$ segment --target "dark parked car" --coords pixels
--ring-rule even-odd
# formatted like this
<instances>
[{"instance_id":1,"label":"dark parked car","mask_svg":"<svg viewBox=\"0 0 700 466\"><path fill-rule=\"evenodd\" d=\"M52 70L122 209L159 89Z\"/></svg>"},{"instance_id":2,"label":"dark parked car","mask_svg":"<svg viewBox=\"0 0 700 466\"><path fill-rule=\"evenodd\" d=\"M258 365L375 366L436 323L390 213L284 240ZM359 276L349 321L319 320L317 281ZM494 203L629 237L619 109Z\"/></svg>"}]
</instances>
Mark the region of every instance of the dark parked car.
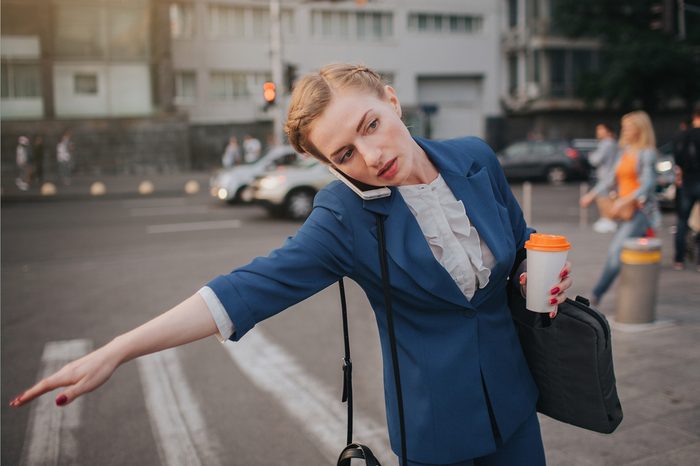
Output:
<instances>
[{"instance_id":1,"label":"dark parked car","mask_svg":"<svg viewBox=\"0 0 700 466\"><path fill-rule=\"evenodd\" d=\"M532 180L537 179L545 179L553 184L559 184L569 180L577 179L588 180L590 169L587 159L587 154L595 148L595 140L587 139L576 139L571 141L561 140L523 141L512 144L499 153L498 157L507 178Z\"/></svg>"}]
</instances>

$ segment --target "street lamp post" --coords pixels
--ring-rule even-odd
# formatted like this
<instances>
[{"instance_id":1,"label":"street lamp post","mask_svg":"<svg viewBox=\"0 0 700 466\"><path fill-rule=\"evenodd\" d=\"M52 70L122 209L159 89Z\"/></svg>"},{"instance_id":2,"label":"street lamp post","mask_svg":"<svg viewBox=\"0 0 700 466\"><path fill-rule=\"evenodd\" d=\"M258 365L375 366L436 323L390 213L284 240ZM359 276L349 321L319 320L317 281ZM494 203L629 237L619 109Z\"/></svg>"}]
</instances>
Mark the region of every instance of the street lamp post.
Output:
<instances>
[{"instance_id":1,"label":"street lamp post","mask_svg":"<svg viewBox=\"0 0 700 466\"><path fill-rule=\"evenodd\" d=\"M273 120L273 145L281 145L283 137L282 133L284 117L283 113L285 100L283 81L283 77L281 31L281 21L280 0L270 0L270 52L272 80L276 87L277 97L275 104L271 108Z\"/></svg>"}]
</instances>

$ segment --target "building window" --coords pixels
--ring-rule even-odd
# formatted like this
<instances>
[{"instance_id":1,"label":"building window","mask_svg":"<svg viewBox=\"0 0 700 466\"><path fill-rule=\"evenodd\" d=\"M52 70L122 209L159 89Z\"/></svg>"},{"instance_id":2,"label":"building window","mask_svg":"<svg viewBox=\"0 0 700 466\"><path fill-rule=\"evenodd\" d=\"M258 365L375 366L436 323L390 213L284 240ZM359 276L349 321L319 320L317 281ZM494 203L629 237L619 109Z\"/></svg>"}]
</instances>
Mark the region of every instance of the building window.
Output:
<instances>
[{"instance_id":1,"label":"building window","mask_svg":"<svg viewBox=\"0 0 700 466\"><path fill-rule=\"evenodd\" d=\"M270 74L262 72L255 73L235 72L212 72L210 78L210 97L214 100L231 100L246 99L252 95L257 90L262 91L262 86L265 81L271 80Z\"/></svg>"},{"instance_id":2,"label":"building window","mask_svg":"<svg viewBox=\"0 0 700 466\"><path fill-rule=\"evenodd\" d=\"M35 98L41 97L41 81L40 68L38 64L3 62L0 66L1 74L0 78L1 90L1 97L5 99L12 99Z\"/></svg>"},{"instance_id":3,"label":"building window","mask_svg":"<svg viewBox=\"0 0 700 466\"><path fill-rule=\"evenodd\" d=\"M242 38L245 34L245 9L237 7L215 6L209 6L209 34L211 38L228 37L233 37Z\"/></svg>"},{"instance_id":4,"label":"building window","mask_svg":"<svg viewBox=\"0 0 700 466\"><path fill-rule=\"evenodd\" d=\"M508 24L510 28L516 28L518 21L518 0L508 0Z\"/></svg>"},{"instance_id":5,"label":"building window","mask_svg":"<svg viewBox=\"0 0 700 466\"><path fill-rule=\"evenodd\" d=\"M109 19L107 23L109 30L109 53L111 58L126 59L147 59L148 29L149 16L145 8L120 8L112 7L109 12Z\"/></svg>"},{"instance_id":6,"label":"building window","mask_svg":"<svg viewBox=\"0 0 700 466\"><path fill-rule=\"evenodd\" d=\"M193 103L196 99L196 75L194 71L180 71L175 73L175 100L177 104L188 104Z\"/></svg>"},{"instance_id":7,"label":"building window","mask_svg":"<svg viewBox=\"0 0 700 466\"><path fill-rule=\"evenodd\" d=\"M389 13L371 12L360 12L356 14L357 38L361 40L382 40L393 36L393 15Z\"/></svg>"},{"instance_id":8,"label":"building window","mask_svg":"<svg viewBox=\"0 0 700 466\"><path fill-rule=\"evenodd\" d=\"M106 52L102 35L101 20L101 7L97 6L82 5L78 6L58 4L55 8L55 18L54 27L56 55L60 57L103 57Z\"/></svg>"},{"instance_id":9,"label":"building window","mask_svg":"<svg viewBox=\"0 0 700 466\"><path fill-rule=\"evenodd\" d=\"M257 8L252 10L253 23L252 26L252 37L259 39L267 39L270 34L270 19L269 10Z\"/></svg>"},{"instance_id":10,"label":"building window","mask_svg":"<svg viewBox=\"0 0 700 466\"><path fill-rule=\"evenodd\" d=\"M508 68L509 84L508 91L511 96L516 96L518 89L518 58L517 54L512 53L508 55Z\"/></svg>"},{"instance_id":11,"label":"building window","mask_svg":"<svg viewBox=\"0 0 700 466\"><path fill-rule=\"evenodd\" d=\"M562 49L548 50L549 59L550 79L550 92L552 96L561 97L567 95L567 80L566 51Z\"/></svg>"},{"instance_id":12,"label":"building window","mask_svg":"<svg viewBox=\"0 0 700 466\"><path fill-rule=\"evenodd\" d=\"M64 58L74 58L144 60L148 55L149 31L149 14L146 6L127 7L115 5L85 6L58 3L54 5L55 16L54 29L54 50L57 57Z\"/></svg>"},{"instance_id":13,"label":"building window","mask_svg":"<svg viewBox=\"0 0 700 466\"><path fill-rule=\"evenodd\" d=\"M194 25L195 21L194 14L194 7L190 4L184 4L174 3L170 5L169 13L170 17L170 30L172 38L181 39L190 38L194 36Z\"/></svg>"},{"instance_id":14,"label":"building window","mask_svg":"<svg viewBox=\"0 0 700 466\"><path fill-rule=\"evenodd\" d=\"M79 73L74 75L74 93L77 95L97 95L98 91L98 82L97 75L93 73Z\"/></svg>"},{"instance_id":15,"label":"building window","mask_svg":"<svg viewBox=\"0 0 700 466\"><path fill-rule=\"evenodd\" d=\"M282 32L282 37L289 37L294 36L295 32L294 13L292 10L282 10L281 14Z\"/></svg>"},{"instance_id":16,"label":"building window","mask_svg":"<svg viewBox=\"0 0 700 466\"><path fill-rule=\"evenodd\" d=\"M408 27L409 31L435 33L447 33L468 34L480 32L482 28L483 19L477 16L440 14L412 13L408 17Z\"/></svg>"},{"instance_id":17,"label":"building window","mask_svg":"<svg viewBox=\"0 0 700 466\"><path fill-rule=\"evenodd\" d=\"M393 37L393 14L382 12L363 12L329 11L316 10L312 12L312 35L319 38L342 39L375 40L386 40Z\"/></svg>"}]
</instances>

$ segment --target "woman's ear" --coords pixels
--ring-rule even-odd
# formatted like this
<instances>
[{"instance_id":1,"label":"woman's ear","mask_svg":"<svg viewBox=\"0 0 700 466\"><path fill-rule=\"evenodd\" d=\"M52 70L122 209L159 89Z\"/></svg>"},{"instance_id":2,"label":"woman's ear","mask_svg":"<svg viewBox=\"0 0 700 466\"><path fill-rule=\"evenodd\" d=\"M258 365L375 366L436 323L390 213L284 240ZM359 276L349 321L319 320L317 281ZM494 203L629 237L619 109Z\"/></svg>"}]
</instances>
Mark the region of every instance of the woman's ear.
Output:
<instances>
[{"instance_id":1,"label":"woman's ear","mask_svg":"<svg viewBox=\"0 0 700 466\"><path fill-rule=\"evenodd\" d=\"M394 108L400 119L402 114L401 106L396 92L394 88L389 85L385 85L385 93L388 100Z\"/></svg>"}]
</instances>

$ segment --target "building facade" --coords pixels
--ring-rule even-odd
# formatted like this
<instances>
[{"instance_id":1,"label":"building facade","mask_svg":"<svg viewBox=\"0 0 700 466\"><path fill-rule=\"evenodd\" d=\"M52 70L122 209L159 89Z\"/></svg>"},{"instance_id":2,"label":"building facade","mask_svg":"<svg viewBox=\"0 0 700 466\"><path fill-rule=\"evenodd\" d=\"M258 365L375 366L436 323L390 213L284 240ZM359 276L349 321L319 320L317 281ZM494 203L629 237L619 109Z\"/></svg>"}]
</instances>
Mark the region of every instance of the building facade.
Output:
<instances>
[{"instance_id":1,"label":"building facade","mask_svg":"<svg viewBox=\"0 0 700 466\"><path fill-rule=\"evenodd\" d=\"M1 106L3 171L13 165L14 147L20 135L45 138L46 162L55 162L54 149L63 132L70 131L73 137L78 171L128 172L141 169L165 171L178 169L189 164L187 118L173 113L173 79L170 54L168 3L155 0L2 0L2 51L1 55L2 85Z\"/></svg>"},{"instance_id":2,"label":"building facade","mask_svg":"<svg viewBox=\"0 0 700 466\"><path fill-rule=\"evenodd\" d=\"M277 83L278 94L277 105L287 108L289 83L294 77L333 62L363 63L379 71L397 89L408 124L414 133L440 138L471 134L485 137L489 118L500 116L499 46L501 12L498 2L447 0L426 2L418 0L392 0L370 1L360 5L351 2L281 0L281 18L282 41L281 60L286 75L283 83ZM268 0L181 0L170 4L170 18L176 107L189 115L192 127L193 149L206 154L222 147L229 135L252 132L263 141L271 133L272 111L265 109L262 96L262 84L272 78L270 56L270 10Z\"/></svg>"}]
</instances>

